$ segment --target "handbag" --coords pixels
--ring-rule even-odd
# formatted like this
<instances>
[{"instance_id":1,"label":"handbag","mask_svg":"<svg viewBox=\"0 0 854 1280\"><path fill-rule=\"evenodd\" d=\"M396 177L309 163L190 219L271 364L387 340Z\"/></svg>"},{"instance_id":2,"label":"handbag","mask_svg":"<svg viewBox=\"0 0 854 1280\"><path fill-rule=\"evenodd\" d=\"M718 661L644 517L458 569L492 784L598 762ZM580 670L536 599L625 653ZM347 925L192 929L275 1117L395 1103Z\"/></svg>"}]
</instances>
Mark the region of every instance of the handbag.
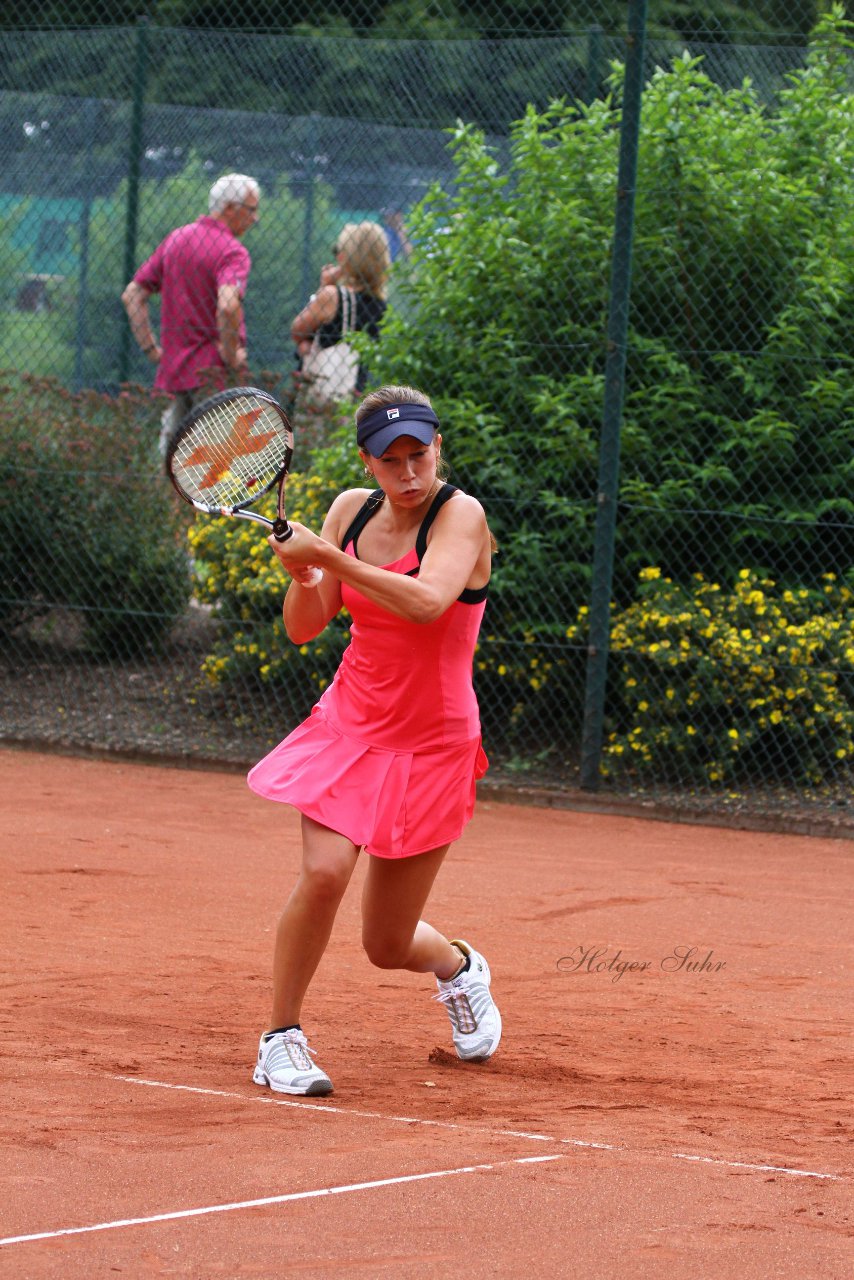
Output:
<instances>
[{"instance_id":1,"label":"handbag","mask_svg":"<svg viewBox=\"0 0 854 1280\"><path fill-rule=\"evenodd\" d=\"M359 370L359 355L345 339L346 334L355 331L356 299L353 290L339 286L342 338L332 346L320 347L319 335L315 333L311 348L303 360L301 368L301 397L307 405L321 407L349 397L355 389Z\"/></svg>"}]
</instances>

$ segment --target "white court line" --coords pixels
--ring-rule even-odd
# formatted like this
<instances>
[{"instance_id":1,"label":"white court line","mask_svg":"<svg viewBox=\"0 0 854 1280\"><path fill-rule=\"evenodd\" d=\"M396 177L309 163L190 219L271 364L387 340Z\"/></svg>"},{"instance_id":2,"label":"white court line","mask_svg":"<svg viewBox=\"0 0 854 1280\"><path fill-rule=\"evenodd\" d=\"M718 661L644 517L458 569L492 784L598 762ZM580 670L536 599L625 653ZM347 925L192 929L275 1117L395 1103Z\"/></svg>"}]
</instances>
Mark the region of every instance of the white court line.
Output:
<instances>
[{"instance_id":1,"label":"white court line","mask_svg":"<svg viewBox=\"0 0 854 1280\"><path fill-rule=\"evenodd\" d=\"M253 1208L422 1181L496 1169L507 1165L538 1163L564 1158L560 1154L512 1159L490 1163L395 1177L365 1182L214 1205L135 1218L124 1219L50 1231L0 1238L0 1246L143 1225ZM207 1089L198 1092L214 1092Z\"/></svg>"},{"instance_id":2,"label":"white court line","mask_svg":"<svg viewBox=\"0 0 854 1280\"><path fill-rule=\"evenodd\" d=\"M301 1110L312 1110L337 1114L347 1117L378 1119L387 1122L431 1127L497 1136L507 1136L542 1142L558 1142L579 1147L608 1150L620 1150L616 1146L577 1139L557 1139L552 1135L505 1129L496 1130L473 1125L402 1116L339 1107L334 1105L313 1103L269 1094L260 1094L256 1097L248 1097L242 1093L175 1084L121 1075L112 1075L112 1079L137 1085L234 1099L246 1102L291 1107Z\"/></svg>"},{"instance_id":3,"label":"white court line","mask_svg":"<svg viewBox=\"0 0 854 1280\"><path fill-rule=\"evenodd\" d=\"M696 1162L714 1164L726 1163L727 1167L744 1169L761 1172L777 1172L799 1177L843 1181L847 1180L844 1175L836 1175L767 1164L756 1164L732 1160L724 1162L714 1158L693 1154L675 1152L670 1153L673 1158Z\"/></svg>"},{"instance_id":4,"label":"white court line","mask_svg":"<svg viewBox=\"0 0 854 1280\"><path fill-rule=\"evenodd\" d=\"M624 1146L515 1130L487 1129L479 1126L370 1112L267 1095L249 1097L241 1093L196 1087L113 1074L112 1079L142 1086L209 1095L237 1100L328 1112L348 1117L379 1119L386 1122L433 1127L500 1137L510 1136L535 1141L551 1142L585 1149L630 1152L630 1148ZM849 1181L847 1176L832 1173L679 1152L655 1151L647 1153L658 1159L677 1159L723 1167L758 1172L774 1172L790 1176L835 1181Z\"/></svg>"}]
</instances>

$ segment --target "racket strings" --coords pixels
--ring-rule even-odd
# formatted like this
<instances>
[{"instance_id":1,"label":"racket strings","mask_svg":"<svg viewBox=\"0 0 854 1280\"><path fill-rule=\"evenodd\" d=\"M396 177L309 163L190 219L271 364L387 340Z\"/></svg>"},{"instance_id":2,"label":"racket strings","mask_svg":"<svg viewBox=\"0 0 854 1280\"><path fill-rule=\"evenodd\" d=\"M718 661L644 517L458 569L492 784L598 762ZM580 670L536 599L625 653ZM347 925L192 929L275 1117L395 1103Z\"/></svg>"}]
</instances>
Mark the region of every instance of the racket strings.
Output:
<instances>
[{"instance_id":1,"label":"racket strings","mask_svg":"<svg viewBox=\"0 0 854 1280\"><path fill-rule=\"evenodd\" d=\"M193 500L213 505L235 506L248 501L269 489L289 463L292 449L292 436L286 422L274 407L249 398L209 407L191 423L176 444L172 462L172 474L181 489Z\"/></svg>"}]
</instances>

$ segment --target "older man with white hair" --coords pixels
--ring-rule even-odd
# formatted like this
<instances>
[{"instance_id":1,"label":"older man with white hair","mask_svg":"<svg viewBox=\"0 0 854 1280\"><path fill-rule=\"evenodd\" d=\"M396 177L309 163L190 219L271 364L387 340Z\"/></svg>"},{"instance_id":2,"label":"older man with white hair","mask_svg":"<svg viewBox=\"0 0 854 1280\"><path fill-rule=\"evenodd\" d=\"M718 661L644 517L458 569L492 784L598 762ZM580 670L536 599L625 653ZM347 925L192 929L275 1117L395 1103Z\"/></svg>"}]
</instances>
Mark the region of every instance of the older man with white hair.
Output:
<instances>
[{"instance_id":1,"label":"older man with white hair","mask_svg":"<svg viewBox=\"0 0 854 1280\"><path fill-rule=\"evenodd\" d=\"M160 446L163 453L177 425L196 401L239 377L248 365L243 299L251 267L251 257L240 239L259 217L260 188L256 180L244 174L228 174L218 179L209 192L209 213L171 232L135 274L121 296L135 340L157 369L154 386L173 397L163 416ZM161 295L160 336L157 340L149 319L149 297L157 292Z\"/></svg>"}]
</instances>

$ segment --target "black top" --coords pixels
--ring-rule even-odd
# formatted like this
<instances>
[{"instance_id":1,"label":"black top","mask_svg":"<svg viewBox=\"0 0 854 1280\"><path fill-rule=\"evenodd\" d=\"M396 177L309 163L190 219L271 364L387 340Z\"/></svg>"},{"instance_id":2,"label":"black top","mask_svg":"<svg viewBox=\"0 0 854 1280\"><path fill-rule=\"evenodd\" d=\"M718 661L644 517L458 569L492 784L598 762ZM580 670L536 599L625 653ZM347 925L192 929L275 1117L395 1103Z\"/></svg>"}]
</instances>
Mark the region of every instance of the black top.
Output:
<instances>
[{"instance_id":1,"label":"black top","mask_svg":"<svg viewBox=\"0 0 854 1280\"><path fill-rule=\"evenodd\" d=\"M387 305L385 301L363 291L352 290L355 301L355 321L353 328L358 331L365 331L374 341L379 337L379 324L386 310ZM336 312L333 318L319 327L317 333L319 344L322 348L330 347L342 340L342 311L341 286L337 286L338 292L338 302Z\"/></svg>"},{"instance_id":2,"label":"black top","mask_svg":"<svg viewBox=\"0 0 854 1280\"><path fill-rule=\"evenodd\" d=\"M341 541L343 551L352 541L354 552L358 558L357 540L361 532L370 519L375 515L385 497L384 492L380 488L369 496L352 521ZM427 534L440 509L457 491L456 487L446 483L440 489L435 496L417 532L415 550L419 567L427 548ZM461 603L476 604L488 599L488 583L481 588L477 589L464 588L458 599ZM409 571L408 576L417 576L419 570L416 568Z\"/></svg>"},{"instance_id":3,"label":"black top","mask_svg":"<svg viewBox=\"0 0 854 1280\"><path fill-rule=\"evenodd\" d=\"M363 291L350 290L355 303L354 323L351 327L358 331L365 331L374 341L379 338L379 325L387 306L385 301ZM316 332L318 343L321 348L330 348L342 340L342 288L339 284L337 309L333 318L319 327ZM368 380L368 371L364 364L360 363L355 386L356 391L363 392Z\"/></svg>"}]
</instances>

